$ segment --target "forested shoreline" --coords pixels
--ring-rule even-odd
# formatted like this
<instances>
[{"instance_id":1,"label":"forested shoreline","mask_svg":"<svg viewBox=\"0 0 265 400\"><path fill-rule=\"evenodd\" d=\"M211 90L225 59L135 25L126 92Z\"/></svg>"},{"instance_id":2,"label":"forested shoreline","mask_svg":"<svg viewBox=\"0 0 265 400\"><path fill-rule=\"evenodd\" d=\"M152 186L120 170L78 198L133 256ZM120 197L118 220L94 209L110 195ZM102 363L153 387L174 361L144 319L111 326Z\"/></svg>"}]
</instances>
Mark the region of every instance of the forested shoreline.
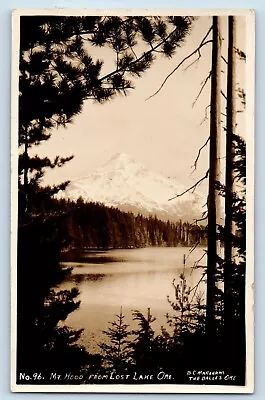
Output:
<instances>
[{"instance_id":1,"label":"forested shoreline","mask_svg":"<svg viewBox=\"0 0 265 400\"><path fill-rule=\"evenodd\" d=\"M173 222L160 220L155 216L145 217L140 214L136 215L130 212L123 212L114 207L108 207L100 203L86 202L81 198L75 202L75 201L61 199L53 202L53 210L59 211L65 213L65 218L62 219L61 228L63 238L68 245L67 248L93 248L104 249L137 248L154 246L163 247L189 246L198 245L206 245L206 231L205 227L181 221Z\"/></svg>"}]
</instances>

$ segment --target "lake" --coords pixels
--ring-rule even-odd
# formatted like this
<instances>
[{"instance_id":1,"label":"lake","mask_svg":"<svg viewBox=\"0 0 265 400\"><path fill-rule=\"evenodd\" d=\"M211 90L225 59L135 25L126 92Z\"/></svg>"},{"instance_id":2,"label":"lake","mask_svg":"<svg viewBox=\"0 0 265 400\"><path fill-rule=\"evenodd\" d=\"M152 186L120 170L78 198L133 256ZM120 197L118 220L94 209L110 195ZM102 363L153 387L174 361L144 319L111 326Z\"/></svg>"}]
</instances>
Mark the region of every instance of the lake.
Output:
<instances>
[{"instance_id":1,"label":"lake","mask_svg":"<svg viewBox=\"0 0 265 400\"><path fill-rule=\"evenodd\" d=\"M179 276L184 267L184 254L186 259L185 274L187 281L187 285L192 287L196 285L202 276L203 268L195 269L191 267L205 254L205 248L199 247L190 253L191 249L186 247L166 248L149 247L138 249L124 249L100 251L83 250L79 252L78 261L62 262L62 267L73 267L72 273L58 286L59 290L77 287L80 293L78 298L81 302L79 309L70 314L65 322L66 325L76 329L85 328L80 342L91 352L99 352L97 343L104 340L103 330L108 329L108 323L114 320L115 314L119 314L121 308L126 317L124 321L134 328L137 327L132 319L132 310L139 310L146 315L148 307L156 318L153 326L157 334L162 326L167 327L165 313L172 314L172 309L167 300L168 295L173 302L175 290L172 284L173 279L179 282ZM204 282L198 288L204 294ZM206 259L205 256L199 264L205 265Z\"/></svg>"}]
</instances>

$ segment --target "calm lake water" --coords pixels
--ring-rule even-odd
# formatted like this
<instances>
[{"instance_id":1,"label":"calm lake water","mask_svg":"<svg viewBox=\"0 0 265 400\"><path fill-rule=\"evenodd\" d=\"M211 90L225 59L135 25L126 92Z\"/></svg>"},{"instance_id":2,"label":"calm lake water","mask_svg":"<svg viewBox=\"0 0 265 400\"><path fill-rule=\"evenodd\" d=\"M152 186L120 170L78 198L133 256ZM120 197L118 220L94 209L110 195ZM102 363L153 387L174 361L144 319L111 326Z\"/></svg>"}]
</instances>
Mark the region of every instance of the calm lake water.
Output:
<instances>
[{"instance_id":1,"label":"calm lake water","mask_svg":"<svg viewBox=\"0 0 265 400\"><path fill-rule=\"evenodd\" d=\"M152 248L99 251L83 251L79 253L78 262L62 262L63 266L73 268L72 272L58 289L70 289L76 286L80 292L79 299L81 303L80 308L68 316L65 324L76 329L84 328L84 332L80 341L90 352L99 351L97 343L106 339L101 330L106 330L109 322L114 320L115 314L119 314L121 308L126 317L125 322L135 327L135 323L132 319L132 310L138 310L146 314L149 307L156 320L153 326L158 333L162 325L167 326L165 313L172 314L172 309L167 300L167 296L174 302L174 288L172 284L174 278L178 283L180 273L183 272L183 260L185 254L186 258L185 274L188 286L195 286L201 277L204 270L192 268L195 262L200 259L205 252L203 248L197 248L190 254L190 248L184 247L176 248ZM204 284L202 283L199 290L204 293ZM199 263L205 265L205 258Z\"/></svg>"}]
</instances>

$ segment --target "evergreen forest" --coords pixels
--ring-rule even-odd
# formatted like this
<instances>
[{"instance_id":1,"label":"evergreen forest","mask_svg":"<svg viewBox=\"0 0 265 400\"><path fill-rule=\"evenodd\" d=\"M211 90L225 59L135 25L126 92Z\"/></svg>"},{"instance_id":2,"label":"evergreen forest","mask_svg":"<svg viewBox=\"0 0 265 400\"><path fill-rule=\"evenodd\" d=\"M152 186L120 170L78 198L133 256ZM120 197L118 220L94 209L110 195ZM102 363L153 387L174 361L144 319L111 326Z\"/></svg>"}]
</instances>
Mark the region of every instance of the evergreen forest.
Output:
<instances>
[{"instance_id":1,"label":"evergreen forest","mask_svg":"<svg viewBox=\"0 0 265 400\"><path fill-rule=\"evenodd\" d=\"M133 213L127 213L113 207L107 207L99 203L85 202L80 198L76 202L62 199L53 201L53 211L64 213L65 217L61 223L61 234L64 240L69 242L69 248L119 249L132 248L138 248L151 246L168 247L183 246L206 245L206 236L205 227L190 223L179 221L175 223L168 221L163 221L154 216L144 217L139 214L135 216Z\"/></svg>"}]
</instances>

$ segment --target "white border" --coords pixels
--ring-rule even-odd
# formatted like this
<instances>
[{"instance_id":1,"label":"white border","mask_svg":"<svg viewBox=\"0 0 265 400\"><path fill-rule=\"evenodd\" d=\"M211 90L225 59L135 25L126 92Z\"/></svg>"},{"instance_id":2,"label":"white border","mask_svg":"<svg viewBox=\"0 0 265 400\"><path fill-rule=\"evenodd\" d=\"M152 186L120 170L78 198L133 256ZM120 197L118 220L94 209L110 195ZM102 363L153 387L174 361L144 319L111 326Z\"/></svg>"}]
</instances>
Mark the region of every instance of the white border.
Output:
<instances>
[{"instance_id":1,"label":"white border","mask_svg":"<svg viewBox=\"0 0 265 400\"><path fill-rule=\"evenodd\" d=\"M87 9L55 8L53 9L14 9L12 15L12 58L11 113L11 329L11 392L20 392L103 393L230 393L254 393L254 141L255 69L255 11L248 9L191 9L158 9L113 9ZM207 385L173 385L169 384L139 385L22 385L16 385L16 346L17 334L16 330L17 288L17 275L16 271L17 257L17 229L18 189L17 185L18 171L18 154L17 143L18 121L18 93L19 71L19 18L24 15L71 15L75 16L98 15L108 15L112 16L121 15L183 15L204 16L215 15L224 16L229 15L246 16L246 24L247 58L246 89L247 101L246 124L247 159L247 257L246 280L246 386Z\"/></svg>"}]
</instances>

